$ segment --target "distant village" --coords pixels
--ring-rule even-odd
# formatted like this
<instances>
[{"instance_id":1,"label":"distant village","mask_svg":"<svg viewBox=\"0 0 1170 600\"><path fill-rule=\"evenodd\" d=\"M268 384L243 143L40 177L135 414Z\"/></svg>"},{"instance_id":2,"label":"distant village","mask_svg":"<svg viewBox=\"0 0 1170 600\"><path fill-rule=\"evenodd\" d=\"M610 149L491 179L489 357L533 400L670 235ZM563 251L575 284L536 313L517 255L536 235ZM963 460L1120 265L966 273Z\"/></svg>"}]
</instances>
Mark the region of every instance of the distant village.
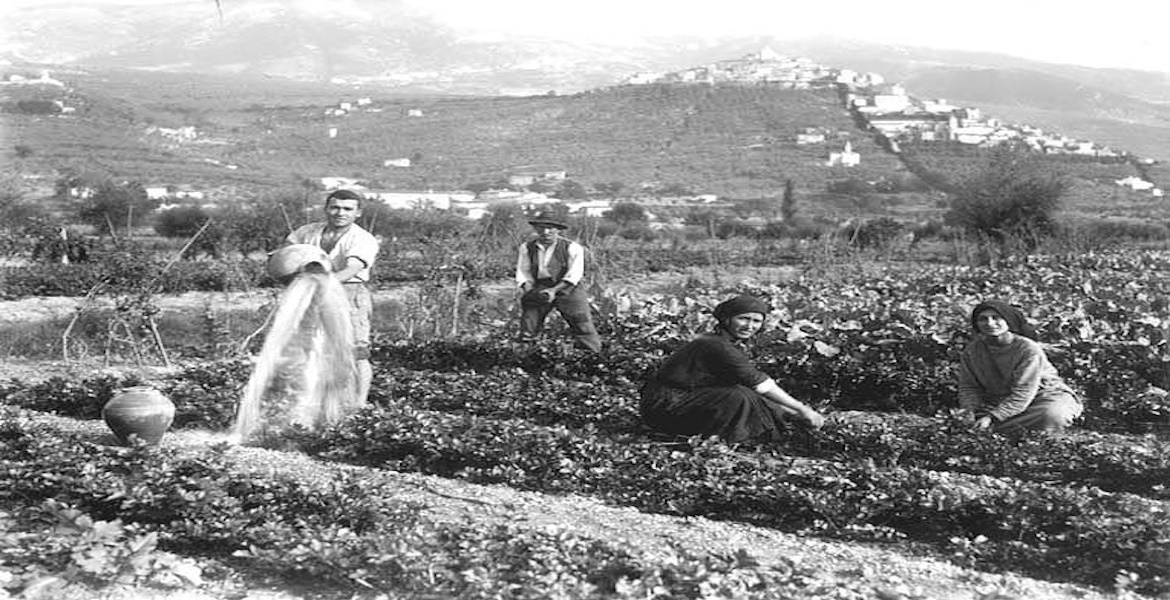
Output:
<instances>
[{"instance_id":1,"label":"distant village","mask_svg":"<svg viewBox=\"0 0 1170 600\"><path fill-rule=\"evenodd\" d=\"M805 58L783 56L767 48L757 53L673 72L634 74L618 84L632 86L658 84L697 85L733 84L778 86L790 89L838 89L845 86L847 107L861 116L874 132L885 138L890 151L898 153L902 144L914 141L946 141L983 148L1008 143L1024 145L1038 152L1123 160L1132 158L1127 153L1084 140L1044 131L1033 126L1008 124L981 114L979 109L954 105L943 99L920 99L912 96L900 85L887 83L880 74L825 67ZM451 211L477 220L501 203L511 203L530 209L554 202L564 204L572 215L602 216L618 202L636 201L651 211L654 206L719 206L719 199L710 193L668 197L620 197L564 201L536 191L523 191L535 184L552 187L570 178L563 166L520 165L506 172L507 188L480 191L392 190L367 189L359 179L323 175L317 181L325 191L349 187L393 209L425 209ZM205 193L185 184L146 184L147 196L169 205L205 200ZM326 109L324 115L336 120L323 133L330 138L338 137L343 118L358 111L382 112L369 96L341 102ZM216 142L202 139L196 127L169 128L151 127L145 133L178 144ZM828 167L850 167L860 165L863 158L847 140L840 147L827 150L824 164ZM792 133L795 144L831 146L830 133L813 124ZM0 85L64 85L45 71L38 77L9 75ZM1117 185L1161 198L1164 191L1136 176L1115 181ZM412 156L387 156L381 166L391 169L412 168ZM58 101L56 112L63 118L72 117L74 109ZM405 109L406 118L425 117L423 109ZM74 197L83 197L92 190L70 190ZM228 170L239 166L206 159Z\"/></svg>"},{"instance_id":2,"label":"distant village","mask_svg":"<svg viewBox=\"0 0 1170 600\"><path fill-rule=\"evenodd\" d=\"M626 79L625 84L768 84L794 89L825 89L847 87L847 107L858 112L873 130L885 137L892 152L900 152L900 145L910 141L949 141L973 146L988 147L1008 143L1016 143L1043 153L1119 159L1129 158L1127 153L1092 142L1046 131L1034 126L1008 124L983 115L979 109L954 105L943 99L924 100L913 97L900 85L887 83L881 74L831 68L817 64L808 59L787 57L766 48L759 52L734 60L727 60L670 73L639 73ZM860 165L861 156L846 142L839 152L829 152L828 165ZM1117 185L1161 197L1164 191L1135 176L1115 181ZM796 134L797 144L825 144L825 131L810 127Z\"/></svg>"}]
</instances>

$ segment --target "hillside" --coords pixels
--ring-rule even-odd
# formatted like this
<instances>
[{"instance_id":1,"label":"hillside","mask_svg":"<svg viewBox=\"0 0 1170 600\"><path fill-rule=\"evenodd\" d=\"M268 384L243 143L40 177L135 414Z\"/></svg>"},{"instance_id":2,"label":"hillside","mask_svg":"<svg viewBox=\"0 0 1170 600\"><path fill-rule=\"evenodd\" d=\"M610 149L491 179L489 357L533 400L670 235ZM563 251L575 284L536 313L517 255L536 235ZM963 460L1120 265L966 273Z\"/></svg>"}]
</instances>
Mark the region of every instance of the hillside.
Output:
<instances>
[{"instance_id":1,"label":"hillside","mask_svg":"<svg viewBox=\"0 0 1170 600\"><path fill-rule=\"evenodd\" d=\"M378 190L451 190L499 183L520 165L549 165L591 190L596 184L620 182L628 194L645 187L716 195L731 200L777 199L790 179L810 215L887 215L921 220L939 214L938 194L909 192L878 194L859 192L857 182L915 182L898 157L883 150L869 133L859 129L834 89L791 90L763 85L626 85L567 95L511 96L394 95L374 86L343 86L276 79L103 70L55 73L62 86L4 86L0 91L10 143L6 144L17 168L51 182L66 172L96 171L149 185L190 185L211 201L226 202L281 190L304 190L324 176L353 177ZM1091 112L1056 104L1049 110L1026 108L1064 84L1039 81L1030 86L1011 86L999 72L984 73L987 83L1014 87L1028 102L987 108L1004 119L1064 131L1087 131L1086 138L1138 153L1170 143L1170 130L1134 125L1120 129L1114 120L1084 116ZM1140 194L1120 190L1113 181L1140 173L1126 163L1108 166L1079 161L1061 167L1074 184L1070 203L1078 214L1162 219L1164 211ZM938 155L920 161L940 173L957 173L972 167L972 153L926 145L915 152ZM22 98L51 99L72 110L67 114L27 114L11 109ZM847 142L862 157L858 167L828 166L829 153L841 151ZM1147 167L1144 175L1163 187L1168 183L1160 164ZM824 142L800 144L796 135L811 129L824 135ZM1115 108L1141 112L1146 104L1117 102ZM389 161L409 159L410 166L392 166ZM1107 97L1092 106L1111 104Z\"/></svg>"},{"instance_id":2,"label":"hillside","mask_svg":"<svg viewBox=\"0 0 1170 600\"><path fill-rule=\"evenodd\" d=\"M13 143L32 150L22 161L25 170L42 171L65 167L102 169L121 177L159 183L185 183L208 188L256 188L289 184L327 175L357 177L390 189L447 189L503 179L511 167L536 163L557 165L582 184L621 181L628 188L650 182L736 198L775 197L790 178L804 194L822 194L830 181L851 177L870 179L895 176L901 168L896 158L884 152L854 125L835 92L826 90L791 91L765 87L623 86L565 96L491 97L390 95L369 89L231 78L106 72L60 74L69 86L59 94L65 104L76 107L75 114L58 116L7 114ZM860 167L826 167L829 151L840 151L846 141L863 156ZM828 134L824 143L797 145L796 133L813 126ZM169 138L156 128L194 127L198 134L192 141ZM371 103L344 114L326 114L342 101L353 102L364 95ZM387 159L413 157L410 168L384 167Z\"/></svg>"},{"instance_id":3,"label":"hillside","mask_svg":"<svg viewBox=\"0 0 1170 600\"><path fill-rule=\"evenodd\" d=\"M897 161L860 136L833 92L798 92L746 87L713 88L703 87L636 86L558 97L445 99L385 102L383 113L354 115L339 123L339 137L326 141L309 140L295 125L275 133L256 152L297 146L305 153L319 144L328 149L326 168L361 170L389 187L404 188L459 186L474 181L497 181L516 165L551 164L566 169L569 177L584 183L620 181L629 186L646 182L681 185L693 191L743 198L775 195L788 177L805 190L823 190L828 180L849 175L824 166L830 150L838 150L849 139L866 158L854 176L873 177L898 169ZM832 142L798 147L794 135L806 126L829 130ZM380 169L378 163L384 158L417 157L410 169ZM420 117L404 117L408 109L423 111Z\"/></svg>"}]
</instances>

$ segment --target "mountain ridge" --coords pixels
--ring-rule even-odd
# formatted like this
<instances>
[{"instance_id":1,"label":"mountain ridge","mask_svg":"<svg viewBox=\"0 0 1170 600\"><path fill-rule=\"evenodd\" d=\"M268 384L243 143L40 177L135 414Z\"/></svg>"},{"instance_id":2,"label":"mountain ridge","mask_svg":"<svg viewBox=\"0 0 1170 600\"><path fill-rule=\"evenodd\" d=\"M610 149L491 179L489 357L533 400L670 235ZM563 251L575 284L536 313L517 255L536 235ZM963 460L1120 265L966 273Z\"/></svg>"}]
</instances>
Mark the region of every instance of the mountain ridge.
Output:
<instances>
[{"instance_id":1,"label":"mountain ridge","mask_svg":"<svg viewBox=\"0 0 1170 600\"><path fill-rule=\"evenodd\" d=\"M1051 64L1001 54L880 44L832 36L782 39L772 36L662 36L618 43L572 42L539 35L507 35L459 30L413 9L401 0L373 3L338 0L325 12L316 4L268 0L236 0L222 3L222 18L213 3L176 2L96 10L53 1L32 9L9 9L8 27L21 26L0 38L0 56L8 60L88 67L237 75L244 77L328 82L344 86L377 86L391 93L471 95L475 96L565 94L612 86L638 72L672 71L741 56L769 47L786 56L803 57L834 68L878 73L890 82L901 82L914 96L943 98L962 105L994 110L1004 119L1032 118L1036 126L1088 139L1107 131L1108 142L1162 160L1170 159L1170 73Z\"/></svg>"},{"instance_id":2,"label":"mountain ridge","mask_svg":"<svg viewBox=\"0 0 1170 600\"><path fill-rule=\"evenodd\" d=\"M835 67L877 72L896 81L939 66L1025 69L1059 76L1147 101L1170 102L1170 73L1094 68L1044 63L1000 54L878 44L832 36L780 39L773 36L663 36L615 43L573 42L540 35L494 35L455 29L398 1L367 3L338 1L325 11L319 5L271 0L223 2L221 16L212 3L197 4L170 2L153 8L112 6L98 10L61 3L47 3L36 8L14 9L6 22L21 25L4 35L0 56L15 61L200 72L227 72L323 80L342 78L409 89L411 83L426 85L428 91L483 94L493 92L489 72L506 81L495 89L537 94L550 90L569 93L611 84L637 71L672 70L754 52L767 45L787 55L802 56ZM471 90L460 85L459 75L475 74L480 83Z\"/></svg>"}]
</instances>

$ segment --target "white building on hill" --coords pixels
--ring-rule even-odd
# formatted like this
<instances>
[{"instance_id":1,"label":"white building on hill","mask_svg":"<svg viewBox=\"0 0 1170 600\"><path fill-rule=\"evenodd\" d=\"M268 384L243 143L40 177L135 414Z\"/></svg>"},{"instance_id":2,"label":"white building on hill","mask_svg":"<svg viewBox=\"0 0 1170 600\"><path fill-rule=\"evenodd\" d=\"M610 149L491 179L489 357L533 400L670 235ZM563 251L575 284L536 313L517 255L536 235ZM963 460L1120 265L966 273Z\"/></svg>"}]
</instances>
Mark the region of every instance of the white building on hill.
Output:
<instances>
[{"instance_id":1,"label":"white building on hill","mask_svg":"<svg viewBox=\"0 0 1170 600\"><path fill-rule=\"evenodd\" d=\"M841 152L831 152L828 161L828 166L841 166L850 167L860 165L860 154L853 151L850 142L846 142Z\"/></svg>"},{"instance_id":2,"label":"white building on hill","mask_svg":"<svg viewBox=\"0 0 1170 600\"><path fill-rule=\"evenodd\" d=\"M451 210L456 203L465 203L475 199L475 194L467 191L369 191L364 194L366 198L379 201L391 208L397 209L438 210Z\"/></svg>"},{"instance_id":3,"label":"white building on hill","mask_svg":"<svg viewBox=\"0 0 1170 600\"><path fill-rule=\"evenodd\" d=\"M326 191L331 191L344 188L361 188L358 179L354 178L337 177L333 176L319 178L319 182Z\"/></svg>"},{"instance_id":4,"label":"white building on hill","mask_svg":"<svg viewBox=\"0 0 1170 600\"><path fill-rule=\"evenodd\" d=\"M601 200L592 200L566 203L567 208L571 214L575 214L592 217L600 217L612 209L613 205L612 200L603 199Z\"/></svg>"}]
</instances>

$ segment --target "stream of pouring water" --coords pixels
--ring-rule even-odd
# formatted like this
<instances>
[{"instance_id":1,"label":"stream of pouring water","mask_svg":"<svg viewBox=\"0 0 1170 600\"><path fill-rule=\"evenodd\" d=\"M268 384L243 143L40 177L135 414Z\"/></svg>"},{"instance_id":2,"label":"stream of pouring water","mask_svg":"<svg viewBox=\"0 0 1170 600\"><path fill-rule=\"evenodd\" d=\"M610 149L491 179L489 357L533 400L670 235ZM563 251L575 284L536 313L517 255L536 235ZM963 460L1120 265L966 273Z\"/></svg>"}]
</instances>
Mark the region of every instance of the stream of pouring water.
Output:
<instances>
[{"instance_id":1,"label":"stream of pouring water","mask_svg":"<svg viewBox=\"0 0 1170 600\"><path fill-rule=\"evenodd\" d=\"M244 442L264 428L286 425L298 425L308 429L317 429L337 422L357 406L357 373L353 353L353 337L346 295L341 283L328 273L301 273L283 291L272 323L241 399L232 432L233 440Z\"/></svg>"}]
</instances>

